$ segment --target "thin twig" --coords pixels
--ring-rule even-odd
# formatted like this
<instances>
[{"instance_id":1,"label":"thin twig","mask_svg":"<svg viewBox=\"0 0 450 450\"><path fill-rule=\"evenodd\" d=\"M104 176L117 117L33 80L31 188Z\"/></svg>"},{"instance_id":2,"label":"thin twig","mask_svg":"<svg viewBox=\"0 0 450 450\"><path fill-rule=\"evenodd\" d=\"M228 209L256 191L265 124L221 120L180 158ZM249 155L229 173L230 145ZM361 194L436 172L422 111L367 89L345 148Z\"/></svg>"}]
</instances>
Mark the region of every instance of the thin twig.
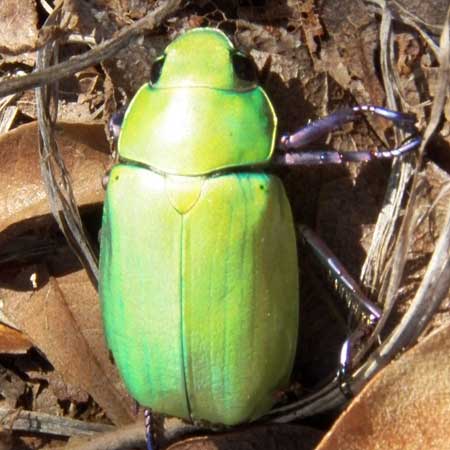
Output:
<instances>
[{"instance_id":1,"label":"thin twig","mask_svg":"<svg viewBox=\"0 0 450 450\"><path fill-rule=\"evenodd\" d=\"M412 344L423 330L449 290L450 282L450 210L448 210L446 221L429 264L423 280L410 307L394 331L377 351L371 356L371 360L362 368L361 374L356 377L362 383L383 367L398 351ZM419 151L419 165L423 158L425 147L439 125L447 97L447 90L450 79L450 38L449 34L450 10L449 6L440 42L439 63L440 61L438 84L433 104L429 123L425 131L423 141ZM402 274L406 261L406 253L413 231L415 223L413 219L416 208L417 188L420 174L416 173L413 179L411 194L406 210L393 259L393 267ZM387 297L396 297L400 283L400 276L391 279L387 292Z\"/></svg>"},{"instance_id":2,"label":"thin twig","mask_svg":"<svg viewBox=\"0 0 450 450\"><path fill-rule=\"evenodd\" d=\"M392 300L380 294L380 285L382 280L383 270L387 265L392 244L395 239L394 233L397 228L397 224L406 190L407 185L412 175L412 168L408 161L408 157L394 161L391 172L382 208L378 217L371 243L361 274L361 278L365 285L369 285L372 293L378 292L380 300L383 296L386 300L383 303L385 313L380 323L380 328L385 323L393 306ZM392 109L398 109L393 72L393 44L392 15L385 2L380 0L378 3L382 6L382 20L380 28L380 60L388 107ZM396 141L401 141L403 136L399 135Z\"/></svg>"},{"instance_id":3,"label":"thin twig","mask_svg":"<svg viewBox=\"0 0 450 450\"><path fill-rule=\"evenodd\" d=\"M30 75L25 76L3 81L0 85L0 97L35 87L49 84L70 76L90 66L97 64L102 61L116 56L117 52L126 47L134 39L144 32L155 28L169 15L176 11L182 0L167 0L154 10L133 24L118 31L115 37L102 43L98 44L96 48L80 55L74 56L66 61L45 69L31 73Z\"/></svg>"},{"instance_id":4,"label":"thin twig","mask_svg":"<svg viewBox=\"0 0 450 450\"><path fill-rule=\"evenodd\" d=\"M0 408L0 422L3 423L13 417L15 418L11 422L11 429L14 430L34 433L51 434L57 436L71 436L80 435L89 436L101 432L105 432L115 429L112 425L93 423L68 418L60 416L56 416L44 413L21 410L19 413L16 409Z\"/></svg>"},{"instance_id":5,"label":"thin twig","mask_svg":"<svg viewBox=\"0 0 450 450\"><path fill-rule=\"evenodd\" d=\"M41 169L53 215L70 246L86 270L93 285L97 288L99 275L97 253L85 232L73 192L70 177L54 136L54 125L57 116L56 112L58 103L56 95L58 91L45 85L36 88L36 105L39 128ZM103 58L113 49L117 50L117 45L123 45L128 42L130 37L136 36L144 30L156 26L180 1L172 0L147 15L147 16L126 29L119 32L119 36L112 43L100 45L98 49L88 52L82 56L83 60L92 62L92 52L94 52L94 56ZM47 73L47 69L51 61L57 58L57 42L49 42L37 52L37 60L38 74ZM56 8L47 20L47 25L55 25L59 23L61 11ZM74 70L69 60L64 73L70 74L70 70ZM61 66L59 63L49 67L54 70ZM97 63L101 59L96 59Z\"/></svg>"},{"instance_id":6,"label":"thin twig","mask_svg":"<svg viewBox=\"0 0 450 450\"><path fill-rule=\"evenodd\" d=\"M54 134L54 127L57 116L58 99L57 95L58 91L55 85L38 87L36 91L36 109L39 128L39 146L41 170L52 213L71 248L86 269L92 283L97 287L98 281L98 262L96 253L84 229L73 192L71 180L58 146ZM45 69L53 60L57 60L58 50L57 41L45 45L37 53L37 69ZM46 21L46 25L57 25L61 19L61 8L56 8Z\"/></svg>"}]
</instances>

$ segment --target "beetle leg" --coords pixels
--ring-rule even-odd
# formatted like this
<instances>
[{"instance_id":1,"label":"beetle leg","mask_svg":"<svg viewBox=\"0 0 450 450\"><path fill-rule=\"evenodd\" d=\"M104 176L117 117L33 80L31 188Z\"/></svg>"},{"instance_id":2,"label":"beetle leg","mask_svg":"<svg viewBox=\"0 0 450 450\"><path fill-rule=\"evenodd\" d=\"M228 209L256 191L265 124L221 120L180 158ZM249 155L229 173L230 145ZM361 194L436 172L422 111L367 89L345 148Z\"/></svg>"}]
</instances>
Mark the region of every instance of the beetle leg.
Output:
<instances>
[{"instance_id":1,"label":"beetle leg","mask_svg":"<svg viewBox=\"0 0 450 450\"><path fill-rule=\"evenodd\" d=\"M347 398L351 399L354 395L349 382L349 377L351 373L353 351L366 335L366 331L361 328L356 328L344 342L341 348L337 377L339 381L339 387L341 391Z\"/></svg>"},{"instance_id":2,"label":"beetle leg","mask_svg":"<svg viewBox=\"0 0 450 450\"><path fill-rule=\"evenodd\" d=\"M310 165L335 164L340 164L346 162L365 162L378 159L387 159L403 155L419 147L422 140L421 136L413 136L405 141L401 146L390 150L372 150L343 152L337 151L312 151L296 152L280 153L275 155L272 161L273 164L287 166Z\"/></svg>"},{"instance_id":3,"label":"beetle leg","mask_svg":"<svg viewBox=\"0 0 450 450\"><path fill-rule=\"evenodd\" d=\"M294 148L301 148L316 141L346 123L351 122L367 113L371 113L391 121L400 128L412 133L416 131L414 124L416 120L415 115L403 113L376 106L368 105L362 105L337 111L325 117L312 122L299 130L291 134L286 133L281 136L279 143L277 147L282 151L287 151Z\"/></svg>"},{"instance_id":4,"label":"beetle leg","mask_svg":"<svg viewBox=\"0 0 450 450\"><path fill-rule=\"evenodd\" d=\"M113 113L108 122L108 130L110 139L113 141L113 145L114 149L112 155L113 160L116 160L117 156L117 150L116 152L117 143L125 113L125 108ZM103 176L101 181L103 190L106 190L109 179L109 175L112 167L109 167Z\"/></svg>"},{"instance_id":5,"label":"beetle leg","mask_svg":"<svg viewBox=\"0 0 450 450\"><path fill-rule=\"evenodd\" d=\"M345 340L341 348L340 354L339 365L337 376L339 383L339 388L346 398L350 399L354 396L351 387L350 383L348 383L348 376L350 372L351 364L351 349L354 345L354 342L352 338L353 334Z\"/></svg>"},{"instance_id":6,"label":"beetle leg","mask_svg":"<svg viewBox=\"0 0 450 450\"><path fill-rule=\"evenodd\" d=\"M372 331L381 316L381 310L367 298L357 283L352 277L326 244L315 232L305 225L300 225L299 230L300 234L303 239L310 247L319 261L348 295L345 296L349 308L357 319L364 324L351 333L344 343L341 349L338 375L342 392L346 395L351 395L347 381L347 376L352 363L354 350L362 340L365 337Z\"/></svg>"},{"instance_id":7,"label":"beetle leg","mask_svg":"<svg viewBox=\"0 0 450 450\"><path fill-rule=\"evenodd\" d=\"M122 109L118 111L114 113L113 113L109 120L108 125L108 130L111 137L116 142L118 138L120 133L121 127L124 117L125 113L125 109Z\"/></svg>"},{"instance_id":8,"label":"beetle leg","mask_svg":"<svg viewBox=\"0 0 450 450\"><path fill-rule=\"evenodd\" d=\"M310 247L318 259L345 290L349 293L351 298L355 300L355 304L348 305L357 318L371 326L375 325L378 320L381 316L381 312L379 308L368 299L361 289L356 281L352 277L322 239L311 229L304 225L300 225L299 230L300 234L303 239Z\"/></svg>"},{"instance_id":9,"label":"beetle leg","mask_svg":"<svg viewBox=\"0 0 450 450\"><path fill-rule=\"evenodd\" d=\"M153 444L153 438L151 429L152 419L151 414L151 410L147 409L144 409L145 427L146 440L147 450L154 450L155 448Z\"/></svg>"},{"instance_id":10,"label":"beetle leg","mask_svg":"<svg viewBox=\"0 0 450 450\"><path fill-rule=\"evenodd\" d=\"M102 186L103 189L106 190L109 179L110 174L110 170L106 171L102 178L101 182Z\"/></svg>"}]
</instances>

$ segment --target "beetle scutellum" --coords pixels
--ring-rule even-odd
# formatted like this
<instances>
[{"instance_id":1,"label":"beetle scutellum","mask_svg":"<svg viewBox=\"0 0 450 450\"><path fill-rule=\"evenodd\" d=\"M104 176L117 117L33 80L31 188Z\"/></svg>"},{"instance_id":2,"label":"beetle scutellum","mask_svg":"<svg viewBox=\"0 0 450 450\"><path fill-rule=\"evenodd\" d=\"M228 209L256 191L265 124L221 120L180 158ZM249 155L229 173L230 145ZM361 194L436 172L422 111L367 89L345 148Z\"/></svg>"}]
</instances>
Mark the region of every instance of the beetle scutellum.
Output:
<instances>
[{"instance_id":1,"label":"beetle scutellum","mask_svg":"<svg viewBox=\"0 0 450 450\"><path fill-rule=\"evenodd\" d=\"M287 387L296 351L299 296L295 230L290 208L281 180L265 171L270 165L318 164L359 161L396 156L416 148L421 138L414 137L395 150L367 152L289 152L289 149L306 145L334 128L368 111L413 128L414 117L373 106L362 106L344 110L306 126L294 134L282 136L276 146L277 118L268 96L258 84L253 62L235 48L224 33L204 27L189 31L172 42L154 64L150 82L141 87L126 111L118 143L120 162L110 172L103 217L100 264L100 293L107 342L129 391L140 404L159 412L188 419L231 425L257 419L272 407L276 391ZM378 313L362 300L362 307L374 321ZM310 240L327 259L326 248L311 235ZM338 269L352 287L354 282Z\"/></svg>"}]
</instances>

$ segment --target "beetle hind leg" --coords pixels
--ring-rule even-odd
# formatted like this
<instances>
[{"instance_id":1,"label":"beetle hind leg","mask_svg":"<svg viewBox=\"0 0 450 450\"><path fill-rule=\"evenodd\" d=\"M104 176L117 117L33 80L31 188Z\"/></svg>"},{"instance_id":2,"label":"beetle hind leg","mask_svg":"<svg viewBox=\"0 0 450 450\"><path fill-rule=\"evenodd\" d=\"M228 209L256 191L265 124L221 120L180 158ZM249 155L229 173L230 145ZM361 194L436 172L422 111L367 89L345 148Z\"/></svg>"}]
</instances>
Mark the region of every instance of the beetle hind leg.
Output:
<instances>
[{"instance_id":1,"label":"beetle hind leg","mask_svg":"<svg viewBox=\"0 0 450 450\"><path fill-rule=\"evenodd\" d=\"M370 301L356 282L322 239L312 230L308 226L300 225L299 230L300 236L309 246L320 263L328 272L336 283L344 292L344 297L350 310L361 325L354 331L350 335L343 344L340 355L339 369L338 373L343 392L347 391L346 384L346 379L350 368L354 360L354 350L358 347L362 340L372 332L381 315L381 311L375 304Z\"/></svg>"},{"instance_id":2,"label":"beetle hind leg","mask_svg":"<svg viewBox=\"0 0 450 450\"><path fill-rule=\"evenodd\" d=\"M144 409L145 430L146 440L146 446L147 450L155 450L152 433L152 419L151 410L149 409Z\"/></svg>"},{"instance_id":3,"label":"beetle hind leg","mask_svg":"<svg viewBox=\"0 0 450 450\"><path fill-rule=\"evenodd\" d=\"M346 291L354 301L349 304L350 309L354 312L358 319L370 325L374 325L381 316L381 312L379 308L368 299L357 283L348 272L343 265L333 253L326 244L315 232L305 225L300 225L299 228L300 235L313 251L321 264L330 272L333 277Z\"/></svg>"}]
</instances>

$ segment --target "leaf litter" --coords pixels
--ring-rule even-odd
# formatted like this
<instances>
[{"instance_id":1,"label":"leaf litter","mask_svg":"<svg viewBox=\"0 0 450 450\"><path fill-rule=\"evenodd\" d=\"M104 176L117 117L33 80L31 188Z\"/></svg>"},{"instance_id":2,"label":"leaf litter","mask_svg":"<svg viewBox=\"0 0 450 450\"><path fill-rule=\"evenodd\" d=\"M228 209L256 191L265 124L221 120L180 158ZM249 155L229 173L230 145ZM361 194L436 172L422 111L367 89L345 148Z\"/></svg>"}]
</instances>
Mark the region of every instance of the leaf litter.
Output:
<instances>
[{"instance_id":1,"label":"leaf litter","mask_svg":"<svg viewBox=\"0 0 450 450\"><path fill-rule=\"evenodd\" d=\"M295 219L316 228L356 279L362 270L366 288L386 309L379 350L392 352L382 365L376 365L374 352L354 376L361 386L376 372L380 372L370 385L388 379L391 366L379 371L396 353L385 345L398 335L403 347L414 345L418 335L400 333L399 323L411 313L412 304L426 301L425 282L434 308L420 326L413 320L406 329L437 329L448 324L448 255L442 235L447 233L450 171L448 123L437 120L443 116L448 120L449 102L444 88L447 43L437 40L445 31L446 2L436 0L430 17L419 2L288 1L192 3L170 2L162 6L154 2L85 2L66 0L55 6L46 2L24 4L24 17L30 17L29 28L15 39L7 36L0 43L1 92L9 102L0 107L3 134L0 138L0 225L0 320L6 324L0 366L10 381L0 383L0 414L10 448L62 445L61 437L52 440L51 435L70 436L86 433L90 422L125 424L137 418L104 344L97 295L90 279L70 251L53 220L39 172L36 95L26 90L45 81L60 79L58 97L46 92L41 107L49 120L40 135L54 137L65 165L49 150L57 171L54 180L61 190L70 183L95 255L102 197L100 178L111 162L104 128L111 113L127 104L138 86L147 81L151 62L174 36L193 26L221 26L245 50L251 53L265 77L262 81L279 114L281 130L293 130L338 108L363 103L383 104L416 114L422 132L433 116L435 122L425 162L395 163L392 172L388 163L349 167L300 169L282 175L292 200ZM303 396L336 367L336 356L346 332L345 317L327 303L334 303L306 254L303 258L300 353L295 376ZM290 448L283 439L291 435L294 449L303 432L299 424L236 432L231 437L190 439L171 448L238 448L251 440L256 448L266 448L269 434L276 448ZM370 117L333 133L324 144L344 150L393 145L400 138L385 121ZM66 448L101 448L101 438L112 447L132 442L135 447L144 444L141 426L119 428L119 434L70 443ZM309 412L302 406L277 414L275 421L299 420L334 404L324 395ZM35 65L35 54L57 42L59 47L60 66L40 66L36 73L24 76ZM160 434L167 445L196 429L171 421ZM354 404L381 411L387 400L382 387L368 398L364 391ZM383 442L394 447L395 437L381 418L377 434L353 447L364 449L385 434ZM409 379L404 371L391 383L419 391L425 379ZM25 414L37 414L37 420L47 424L47 435L21 421ZM330 433L347 443L350 439L343 416ZM406 225L401 226L409 196L415 196L414 215ZM436 365L426 365L425 375L439 374L449 366L444 357ZM359 428L366 432L372 425L370 417L355 414ZM420 356L404 364L412 373L424 364ZM441 283L430 284L430 260ZM391 398L392 413L401 416L403 409ZM403 444L414 445L414 435L411 431ZM441 440L441 429L436 429L430 439ZM438 340L434 352L446 349L442 340ZM429 111L438 96L441 106ZM22 435L13 429L31 432L33 437ZM430 399L426 388L423 412ZM411 177L415 172L416 178L411 195ZM404 275L395 271L404 265ZM314 448L317 439L304 448Z\"/></svg>"}]
</instances>

